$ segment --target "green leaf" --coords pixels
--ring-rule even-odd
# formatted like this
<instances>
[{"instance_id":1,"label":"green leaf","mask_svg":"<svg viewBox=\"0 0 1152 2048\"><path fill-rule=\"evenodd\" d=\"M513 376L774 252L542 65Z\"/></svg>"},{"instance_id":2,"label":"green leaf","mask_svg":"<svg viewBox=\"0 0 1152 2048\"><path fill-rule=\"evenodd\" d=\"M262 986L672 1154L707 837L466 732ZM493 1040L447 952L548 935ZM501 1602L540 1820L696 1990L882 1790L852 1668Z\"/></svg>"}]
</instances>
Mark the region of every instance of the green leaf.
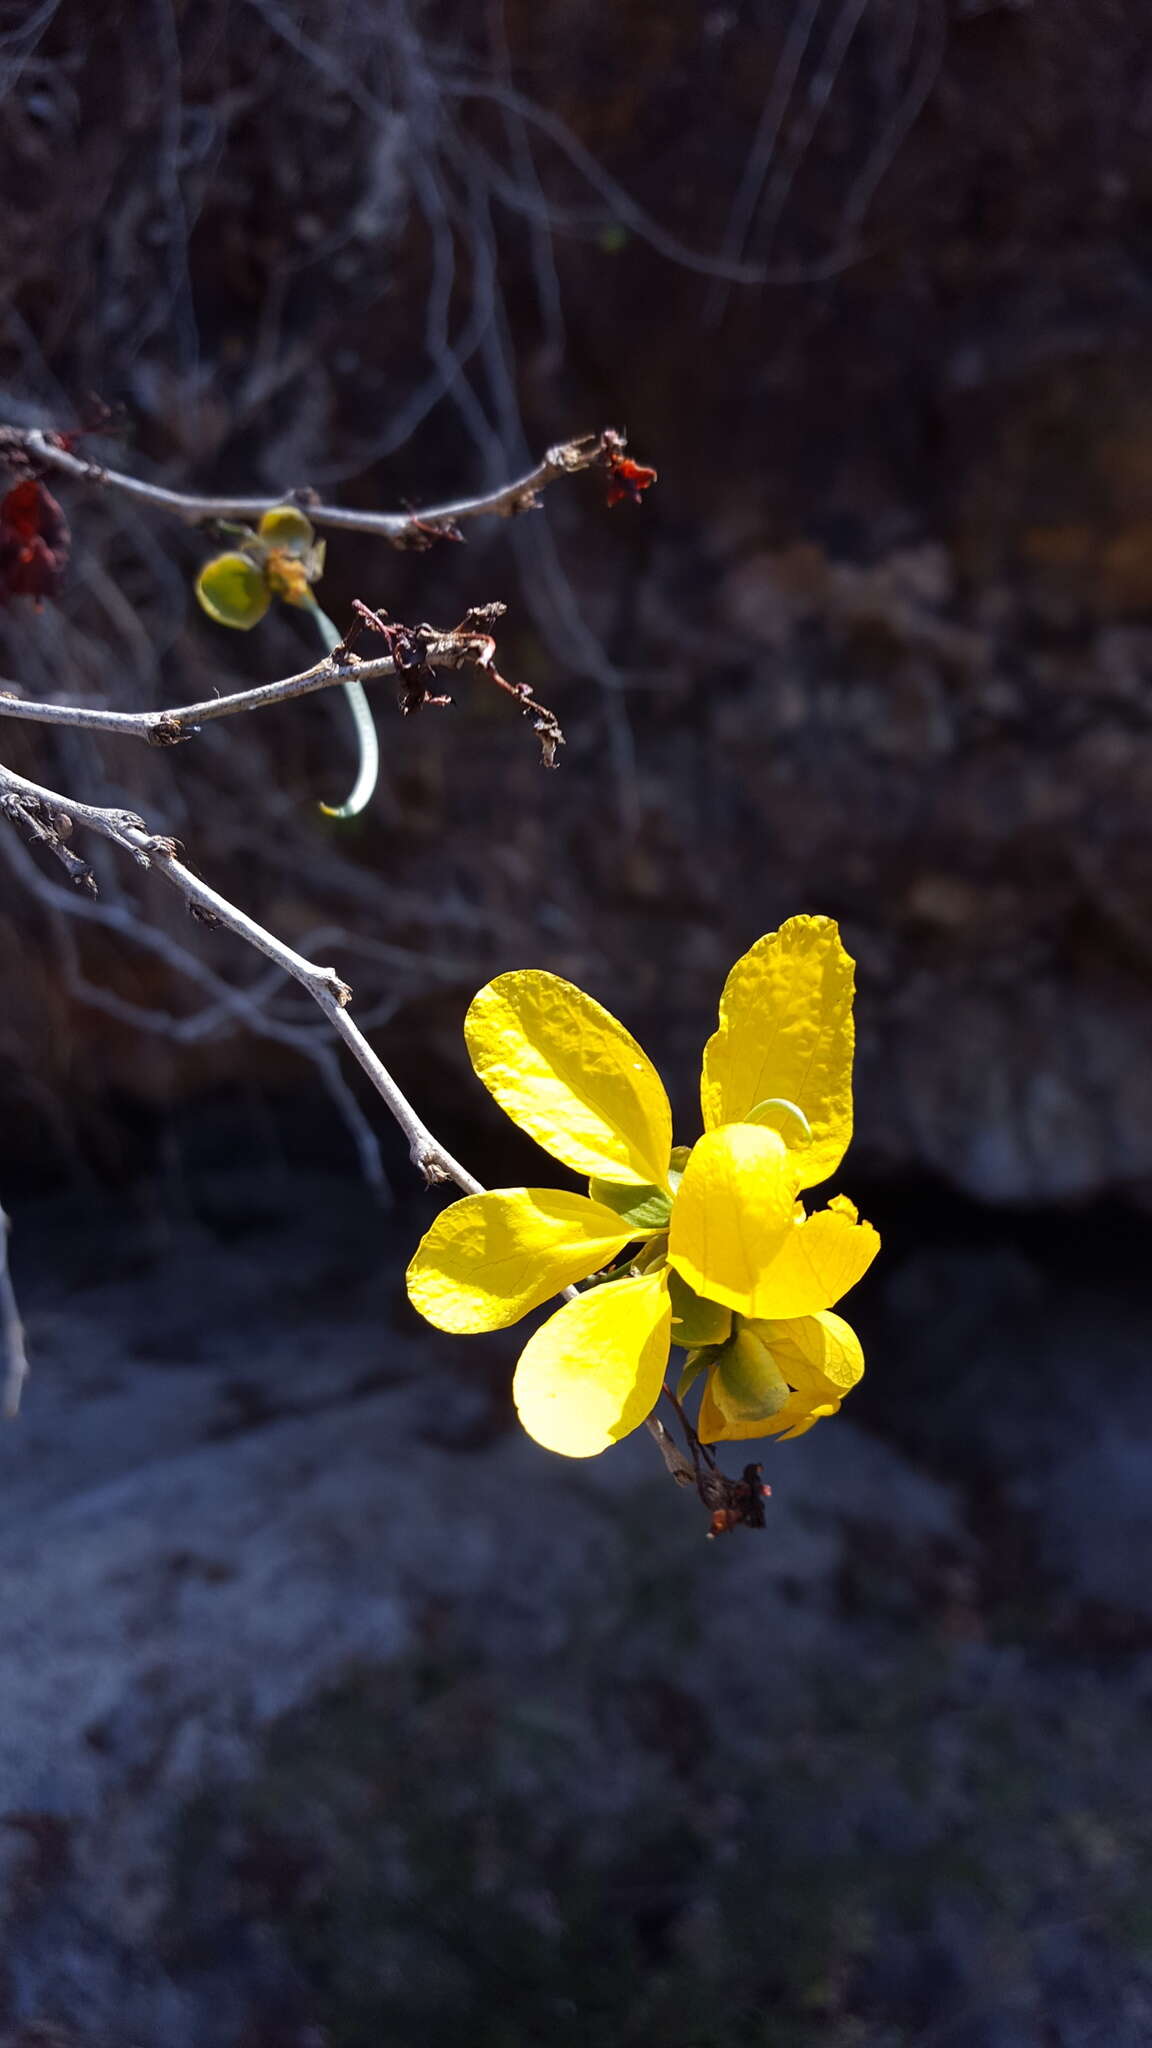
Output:
<instances>
[{"instance_id":1,"label":"green leaf","mask_svg":"<svg viewBox=\"0 0 1152 2048\"><path fill-rule=\"evenodd\" d=\"M671 1213L671 1199L661 1189L651 1186L621 1184L594 1177L588 1183L590 1198L612 1209L626 1222L634 1226L638 1233L666 1230Z\"/></svg>"},{"instance_id":2,"label":"green leaf","mask_svg":"<svg viewBox=\"0 0 1152 2048\"><path fill-rule=\"evenodd\" d=\"M197 598L204 611L218 623L238 630L248 630L258 624L268 609L271 599L261 568L244 553L225 553L208 562L201 571L195 586Z\"/></svg>"},{"instance_id":3,"label":"green leaf","mask_svg":"<svg viewBox=\"0 0 1152 2048\"><path fill-rule=\"evenodd\" d=\"M730 1335L732 1320L731 1310L696 1293L677 1271L670 1270L669 1282L673 1316L671 1335L673 1343L690 1350L703 1346L716 1346L725 1342Z\"/></svg>"},{"instance_id":4,"label":"green leaf","mask_svg":"<svg viewBox=\"0 0 1152 2048\"><path fill-rule=\"evenodd\" d=\"M721 1347L717 1345L709 1345L689 1352L676 1389L677 1399L683 1401L701 1373L711 1366L717 1356Z\"/></svg>"}]
</instances>

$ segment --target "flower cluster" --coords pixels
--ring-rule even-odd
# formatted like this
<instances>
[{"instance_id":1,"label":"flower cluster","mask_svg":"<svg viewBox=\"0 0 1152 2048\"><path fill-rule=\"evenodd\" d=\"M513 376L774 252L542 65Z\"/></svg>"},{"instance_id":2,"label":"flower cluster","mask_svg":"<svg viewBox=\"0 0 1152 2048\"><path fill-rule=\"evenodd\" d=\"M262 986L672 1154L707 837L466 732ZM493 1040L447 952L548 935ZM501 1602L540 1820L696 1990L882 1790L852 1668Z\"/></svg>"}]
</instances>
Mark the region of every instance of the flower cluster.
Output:
<instances>
[{"instance_id":1,"label":"flower cluster","mask_svg":"<svg viewBox=\"0 0 1152 2048\"><path fill-rule=\"evenodd\" d=\"M853 967L831 919L801 916L761 939L734 966L723 989L718 1028L705 1047L701 1092L704 1133L691 1148L673 1147L670 1104L659 1076L631 1035L601 1006L568 982L538 970L503 974L479 992L466 1015L465 1040L476 1073L504 1110L554 1157L588 1180L588 1193L522 1187L465 1197L441 1213L418 1247L407 1274L410 1299L427 1320L450 1333L481 1332L508 1326L580 1280L592 1283L558 1309L527 1342L515 1371L514 1396L524 1428L544 1446L571 1456L595 1455L645 1421L660 1396L672 1344L688 1352L681 1390L704 1375L697 1430L704 1441L800 1434L836 1409L864 1370L860 1342L832 1307L866 1270L879 1247L878 1235L842 1196L809 1215L799 1197L835 1172L850 1141L852 1123Z\"/></svg>"},{"instance_id":2,"label":"flower cluster","mask_svg":"<svg viewBox=\"0 0 1152 2048\"><path fill-rule=\"evenodd\" d=\"M316 609L311 586L320 579L324 564L324 543L317 540L311 522L297 506L283 504L264 513L255 532L243 527L228 528L239 540L238 548L216 556L201 569L195 586L199 604L215 622L240 630L250 630L263 618L274 598L304 609Z\"/></svg>"}]
</instances>

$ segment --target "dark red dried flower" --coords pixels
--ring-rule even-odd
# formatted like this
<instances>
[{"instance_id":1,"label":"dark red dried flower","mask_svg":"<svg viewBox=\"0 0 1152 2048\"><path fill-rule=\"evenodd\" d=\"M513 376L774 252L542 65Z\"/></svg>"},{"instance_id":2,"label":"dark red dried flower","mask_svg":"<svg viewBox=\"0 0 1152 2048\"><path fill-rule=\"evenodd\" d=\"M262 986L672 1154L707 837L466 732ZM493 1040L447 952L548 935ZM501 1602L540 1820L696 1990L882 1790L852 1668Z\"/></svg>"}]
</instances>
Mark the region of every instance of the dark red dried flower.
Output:
<instances>
[{"instance_id":1,"label":"dark red dried flower","mask_svg":"<svg viewBox=\"0 0 1152 2048\"><path fill-rule=\"evenodd\" d=\"M617 450L609 449L607 460L608 473L607 502L609 507L629 498L639 505L643 493L657 480L657 472L655 468L642 465Z\"/></svg>"},{"instance_id":2,"label":"dark red dried flower","mask_svg":"<svg viewBox=\"0 0 1152 2048\"><path fill-rule=\"evenodd\" d=\"M69 559L70 535L65 516L59 504L38 480L28 478L16 484L0 501L0 605L17 596L29 596L38 604L56 595Z\"/></svg>"}]
</instances>

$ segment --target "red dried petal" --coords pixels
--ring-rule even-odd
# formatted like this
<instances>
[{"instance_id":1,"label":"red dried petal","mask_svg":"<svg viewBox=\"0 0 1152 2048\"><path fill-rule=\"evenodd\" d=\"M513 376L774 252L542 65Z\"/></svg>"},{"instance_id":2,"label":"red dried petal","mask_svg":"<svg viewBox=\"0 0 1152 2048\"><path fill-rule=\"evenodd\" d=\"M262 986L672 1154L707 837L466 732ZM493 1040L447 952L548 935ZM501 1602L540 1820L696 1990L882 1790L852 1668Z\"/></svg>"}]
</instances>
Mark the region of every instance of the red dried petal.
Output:
<instances>
[{"instance_id":1,"label":"red dried petal","mask_svg":"<svg viewBox=\"0 0 1152 2048\"><path fill-rule=\"evenodd\" d=\"M39 481L27 478L14 486L0 502L0 605L17 596L29 596L39 603L56 595L69 559L71 537L62 508Z\"/></svg>"},{"instance_id":2,"label":"red dried petal","mask_svg":"<svg viewBox=\"0 0 1152 2048\"><path fill-rule=\"evenodd\" d=\"M607 489L607 503L609 507L630 498L639 505L643 493L657 480L657 471L615 451L609 451L608 458L609 479Z\"/></svg>"}]
</instances>

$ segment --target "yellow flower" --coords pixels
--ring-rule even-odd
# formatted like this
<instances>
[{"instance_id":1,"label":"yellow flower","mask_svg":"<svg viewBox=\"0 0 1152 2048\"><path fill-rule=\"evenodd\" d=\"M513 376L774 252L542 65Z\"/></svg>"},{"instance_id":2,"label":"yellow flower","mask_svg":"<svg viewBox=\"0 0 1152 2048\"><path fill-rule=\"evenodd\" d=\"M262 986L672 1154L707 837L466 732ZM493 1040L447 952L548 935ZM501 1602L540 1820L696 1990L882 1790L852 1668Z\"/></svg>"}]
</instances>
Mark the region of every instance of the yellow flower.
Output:
<instances>
[{"instance_id":1,"label":"yellow flower","mask_svg":"<svg viewBox=\"0 0 1152 2048\"><path fill-rule=\"evenodd\" d=\"M843 1197L808 1216L797 1197L835 1171L852 1136L853 966L830 919L802 916L759 940L734 966L722 991L719 1027L705 1047L701 1092L704 1134L691 1149L673 1148L670 1104L659 1076L631 1035L600 1005L565 980L539 970L503 974L476 995L465 1021L466 1043L477 1075L508 1114L560 1162L588 1178L589 1193L520 1188L469 1196L444 1210L420 1243L407 1273L409 1297L430 1323L456 1334L504 1328L636 1245L630 1260L558 1309L529 1340L519 1359L513 1392L523 1426L544 1446L571 1456L595 1455L641 1424L657 1404L673 1342L707 1375L698 1425L704 1441L801 1432L838 1406L864 1368L859 1343L847 1324L827 1311L866 1271L880 1242Z\"/></svg>"},{"instance_id":2,"label":"yellow flower","mask_svg":"<svg viewBox=\"0 0 1152 2048\"><path fill-rule=\"evenodd\" d=\"M311 522L297 506L283 504L264 513L255 532L243 527L230 527L241 545L212 559L200 571L195 588L199 604L217 623L241 630L251 630L264 617L274 596L295 607L318 610L310 585L319 580L324 568L325 544L316 539Z\"/></svg>"}]
</instances>

